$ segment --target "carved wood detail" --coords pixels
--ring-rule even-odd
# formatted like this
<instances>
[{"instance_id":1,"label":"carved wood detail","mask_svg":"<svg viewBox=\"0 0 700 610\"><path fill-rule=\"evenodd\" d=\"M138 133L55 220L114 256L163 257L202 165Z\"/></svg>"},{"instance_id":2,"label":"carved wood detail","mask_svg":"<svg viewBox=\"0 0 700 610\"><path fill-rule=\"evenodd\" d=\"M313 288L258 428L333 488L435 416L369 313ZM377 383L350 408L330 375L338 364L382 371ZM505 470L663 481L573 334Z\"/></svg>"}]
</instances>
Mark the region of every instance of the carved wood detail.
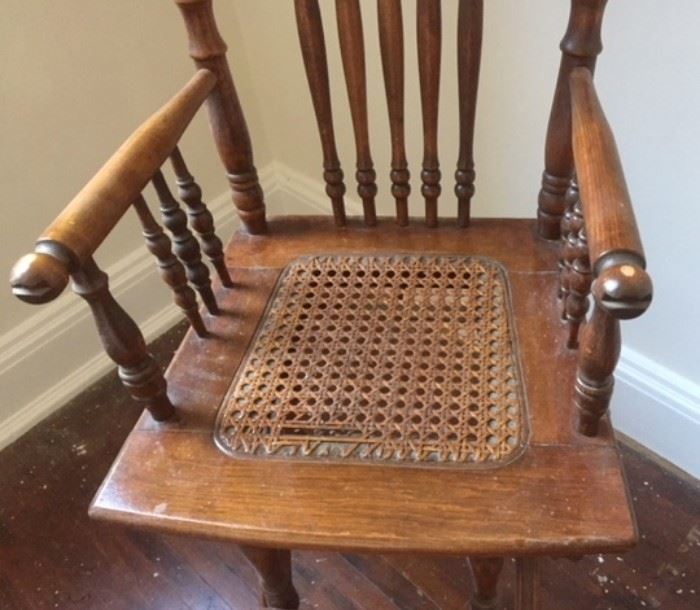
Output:
<instances>
[{"instance_id":1,"label":"carved wood detail","mask_svg":"<svg viewBox=\"0 0 700 610\"><path fill-rule=\"evenodd\" d=\"M208 334L198 309L196 294L188 284L185 269L182 264L173 253L170 240L155 219L143 197L139 196L133 205L141 223L144 236L148 250L156 257L158 266L161 276L165 282L173 290L175 303L182 309L198 336L203 337Z\"/></svg>"},{"instance_id":2,"label":"carved wood detail","mask_svg":"<svg viewBox=\"0 0 700 610\"><path fill-rule=\"evenodd\" d=\"M392 184L391 191L396 203L397 222L401 227L409 224L408 198L410 194L410 174L406 154L404 124L404 44L401 0L377 0L379 28L379 37L391 135L392 156L390 177Z\"/></svg>"},{"instance_id":3,"label":"carved wood detail","mask_svg":"<svg viewBox=\"0 0 700 610\"><path fill-rule=\"evenodd\" d=\"M460 0L458 16L458 74L459 96L460 146L455 178L456 182L455 191L458 201L458 225L465 228L469 224L471 200L475 192L475 174L473 153L474 131L481 56L483 21L483 0Z\"/></svg>"},{"instance_id":4,"label":"carved wood detail","mask_svg":"<svg viewBox=\"0 0 700 610\"><path fill-rule=\"evenodd\" d=\"M566 291L563 301L563 317L568 327L567 347L574 349L578 347L578 336L580 325L584 320L589 308L589 296L592 279L587 240L582 209L580 200L577 200L570 210L564 249L564 280L562 285Z\"/></svg>"},{"instance_id":5,"label":"carved wood detail","mask_svg":"<svg viewBox=\"0 0 700 610\"><path fill-rule=\"evenodd\" d=\"M356 145L357 165L356 177L358 184L358 194L362 200L365 224L369 226L377 225L375 199L377 193L376 176L370 151L367 106L365 63L365 54L363 36L362 19L359 0L336 0L336 12L342 62L344 71Z\"/></svg>"},{"instance_id":6,"label":"carved wood detail","mask_svg":"<svg viewBox=\"0 0 700 610\"><path fill-rule=\"evenodd\" d=\"M417 32L419 75L423 124L424 147L421 177L422 181L421 192L425 200L426 210L426 224L430 227L438 227L438 199L441 193L438 151L438 109L441 55L441 0L417 0Z\"/></svg>"},{"instance_id":7,"label":"carved wood detail","mask_svg":"<svg viewBox=\"0 0 700 610\"><path fill-rule=\"evenodd\" d=\"M222 242L216 234L213 216L202 200L202 190L189 171L180 150L176 147L171 156L171 161L176 177L179 197L185 204L191 225L194 230L200 238L202 249L213 265L217 272L222 284L226 287L231 288L233 284L226 266Z\"/></svg>"},{"instance_id":8,"label":"carved wood detail","mask_svg":"<svg viewBox=\"0 0 700 610\"><path fill-rule=\"evenodd\" d=\"M573 171L571 102L570 97L569 77L573 69L582 66L593 70L598 56L602 50L601 31L603 16L607 0L572 0L568 27L560 46L562 53L561 62L547 131L545 151L545 168L538 200L538 230L541 237L552 240L560 238L561 217L565 210L565 197Z\"/></svg>"},{"instance_id":9,"label":"carved wood detail","mask_svg":"<svg viewBox=\"0 0 700 610\"><path fill-rule=\"evenodd\" d=\"M324 179L326 183L326 192L332 203L336 226L344 226L346 222L344 199L346 188L335 141L329 83L327 59L324 32L318 0L295 0L295 8L298 32L305 69L321 140L323 155Z\"/></svg>"},{"instance_id":10,"label":"carved wood detail","mask_svg":"<svg viewBox=\"0 0 700 610\"><path fill-rule=\"evenodd\" d=\"M614 382L613 374L619 358L621 345L620 322L603 308L595 304L590 321L583 328L581 342L581 353L575 387L575 400L579 413L578 430L584 435L593 436L597 434L599 420L607 411L612 394Z\"/></svg>"},{"instance_id":11,"label":"carved wood detail","mask_svg":"<svg viewBox=\"0 0 700 610\"><path fill-rule=\"evenodd\" d=\"M182 209L170 190L162 172L158 171L154 175L152 181L159 199L163 223L172 235L174 251L185 267L188 280L195 288L200 295L208 311L214 315L218 315L219 309L211 285L209 269L202 261L199 243L188 228L187 215Z\"/></svg>"},{"instance_id":12,"label":"carved wood detail","mask_svg":"<svg viewBox=\"0 0 700 610\"><path fill-rule=\"evenodd\" d=\"M573 210L574 206L579 200L579 191L575 176L571 181L566 196L566 208L561 220L561 255L558 264L560 275L560 283L558 293L558 297L561 301L561 317L564 322L566 319L566 297L569 291L569 279L570 267L566 250L568 243L568 239L573 230Z\"/></svg>"},{"instance_id":13,"label":"carved wood detail","mask_svg":"<svg viewBox=\"0 0 700 610\"><path fill-rule=\"evenodd\" d=\"M608 409L614 382L613 374L619 358L621 345L620 320L634 318L645 312L651 301L652 285L648 274L640 267L632 263L607 265L597 276L592 287L595 305L592 316L582 329L581 344L575 388L575 402L579 411L578 431L585 435L594 437L598 431L599 421Z\"/></svg>"},{"instance_id":14,"label":"carved wood detail","mask_svg":"<svg viewBox=\"0 0 700 610\"><path fill-rule=\"evenodd\" d=\"M266 233L264 198L254 163L252 146L246 122L226 57L227 48L217 28L211 0L175 0L183 16L189 39L189 54L199 68L207 68L217 76L217 85L208 97L207 104L213 135L232 190L233 199L245 228L252 234Z\"/></svg>"},{"instance_id":15,"label":"carved wood detail","mask_svg":"<svg viewBox=\"0 0 700 610\"><path fill-rule=\"evenodd\" d=\"M108 287L108 277L96 264L93 259L88 259L83 265L72 272L73 290L87 302L92 312L105 351L118 366L119 377L134 399L144 404L155 420L162 421L174 415L174 408L168 398L165 378L152 357L147 351L143 336L133 320L114 299Z\"/></svg>"}]
</instances>

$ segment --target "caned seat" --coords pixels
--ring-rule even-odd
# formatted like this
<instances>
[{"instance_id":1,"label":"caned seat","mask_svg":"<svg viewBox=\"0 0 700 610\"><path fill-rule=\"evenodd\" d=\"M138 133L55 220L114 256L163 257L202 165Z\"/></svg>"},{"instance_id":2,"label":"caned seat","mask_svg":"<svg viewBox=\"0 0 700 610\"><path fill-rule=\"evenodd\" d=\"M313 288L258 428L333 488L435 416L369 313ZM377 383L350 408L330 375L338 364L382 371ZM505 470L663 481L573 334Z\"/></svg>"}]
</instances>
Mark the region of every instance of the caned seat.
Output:
<instances>
[{"instance_id":1,"label":"caned seat","mask_svg":"<svg viewBox=\"0 0 700 610\"><path fill-rule=\"evenodd\" d=\"M526 424L518 353L512 328L510 297L506 274L496 260L480 257L393 254L343 255L312 255L292 260L283 270L246 355L223 402L216 425L216 439L220 447L234 456L277 456L365 462L472 465L505 463L518 454L524 445Z\"/></svg>"},{"instance_id":2,"label":"caned seat","mask_svg":"<svg viewBox=\"0 0 700 610\"><path fill-rule=\"evenodd\" d=\"M225 253L235 290L215 289L222 315L204 319L212 336L203 340L190 330L166 375L179 421L163 426L145 415L130 436L91 508L92 516L171 531L190 531L243 542L297 548L449 552L473 555L515 555L538 552L560 555L628 549L635 539L634 522L626 501L618 454L607 421L595 439L576 434L572 392L577 356L568 349L557 311L557 246L538 239L534 221L476 219L467 233L453 223L436 232L418 225L402 228L383 218L375 229L337 228L330 219L309 217L271 218L267 236L238 233ZM367 445L356 446L337 441L323 425L313 426L317 436L305 433L304 416L356 414L365 396L362 413L393 413L401 378L383 395L380 374L388 361L405 365L408 334L362 331L369 346L379 336L384 350L394 337L403 351L378 359L375 368L365 362L357 371L377 373L376 386L340 393L328 391L335 369L344 371L338 382L350 386L351 360L364 352L357 349L358 327L337 365L329 358L327 378L316 379L314 360L323 349L288 351L293 335L278 343L280 312L316 312L322 303L346 320L348 311L361 311L362 299L343 298L335 311L335 297L319 300L316 286L308 310L303 290L294 291L294 277L314 277L313 270L341 268L369 268L392 261L450 271L479 263L504 285L500 308L507 327L496 354L508 353L512 361L515 399L520 416L515 447L501 440L514 437L504 418L498 419L499 452L487 440L489 399L479 393L475 442L458 458L423 445L411 447L410 434L401 436L403 444L382 444L381 457ZM256 438L235 399L240 396L261 400L254 407L260 418L268 411L295 416L278 450L274 435L264 436L256 415ZM426 363L428 377L440 376L433 349L428 357L418 351L410 357L407 403L419 402L418 387L433 391L442 384L416 383ZM483 386L484 374L459 368L449 372L460 379L441 382L465 395L458 402L468 411L470 390ZM267 372L303 371L298 394L288 389L275 392ZM441 322L433 322L437 344L443 337L453 344L449 359L453 364L459 338L438 332ZM303 337L343 336L341 324L336 331L310 329ZM469 328L456 311L445 327L454 335L455 324ZM467 416L457 430L465 444L472 429ZM255 371L255 392L243 390L251 366ZM388 418L374 429L392 441ZM410 311L396 307L392 321L400 325ZM299 394L317 399L305 409L294 401ZM334 397L332 409L323 411L327 397ZM256 359L274 358L267 366Z\"/></svg>"},{"instance_id":3,"label":"caned seat","mask_svg":"<svg viewBox=\"0 0 700 610\"><path fill-rule=\"evenodd\" d=\"M446 191L437 148L442 22L440 0L417 0L416 21L423 154L413 192L405 144L403 16L401 0L377 0L377 22L391 139L390 192L379 191L370 147L362 8L359 0L335 0L338 35L355 141L357 193L362 202L362 219L346 216L346 182L335 140L321 4L316 0L295 0L288 16L296 21L313 114L319 127L323 179L332 217L267 217L247 126L209 0L175 0L184 18L197 74L164 106L139 127L41 235L33 251L18 261L11 278L14 294L32 304L54 300L69 283L91 308L105 350L118 366L123 386L147 409L131 433L89 509L93 517L169 532L179 532L237 542L259 573L263 607L297 609L300 601L291 581L291 548L467 554L474 581L472 608L494 608L504 556L517 558L516 609L537 608L536 555L569 556L626 550L636 541L635 524L607 411L620 349L620 321L641 315L651 303L652 286L615 142L592 82L606 0L573 0L546 140L545 163L535 220L470 218L475 187L474 135L484 0L458 0L457 56L459 150L452 185ZM165 375L157 367L136 324L115 300L93 254L129 208L138 216L149 252L191 326ZM177 144L204 101L242 227L226 247L216 234L213 218ZM156 190L162 226L142 193L150 182ZM161 167L170 159L177 192Z\"/></svg>"}]
</instances>

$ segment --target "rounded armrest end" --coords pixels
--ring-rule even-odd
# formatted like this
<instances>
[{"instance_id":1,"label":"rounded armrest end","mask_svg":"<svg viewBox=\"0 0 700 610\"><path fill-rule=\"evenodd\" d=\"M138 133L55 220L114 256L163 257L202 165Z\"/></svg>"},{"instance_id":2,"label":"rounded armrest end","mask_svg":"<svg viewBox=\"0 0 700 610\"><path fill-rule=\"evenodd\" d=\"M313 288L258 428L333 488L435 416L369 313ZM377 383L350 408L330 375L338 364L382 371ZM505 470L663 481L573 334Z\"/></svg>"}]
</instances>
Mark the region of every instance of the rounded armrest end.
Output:
<instances>
[{"instance_id":1,"label":"rounded armrest end","mask_svg":"<svg viewBox=\"0 0 700 610\"><path fill-rule=\"evenodd\" d=\"M22 301L33 304L42 304L53 300L61 294L69 282L69 271L64 263L51 255L43 253L30 253L19 259L12 269L10 279L13 294Z\"/></svg>"},{"instance_id":2,"label":"rounded armrest end","mask_svg":"<svg viewBox=\"0 0 700 610\"><path fill-rule=\"evenodd\" d=\"M642 315L648 308L652 300L653 288L651 279L647 272L638 265L624 263L606 268L600 272L593 285L592 291L597 303L617 319L631 319Z\"/></svg>"}]
</instances>

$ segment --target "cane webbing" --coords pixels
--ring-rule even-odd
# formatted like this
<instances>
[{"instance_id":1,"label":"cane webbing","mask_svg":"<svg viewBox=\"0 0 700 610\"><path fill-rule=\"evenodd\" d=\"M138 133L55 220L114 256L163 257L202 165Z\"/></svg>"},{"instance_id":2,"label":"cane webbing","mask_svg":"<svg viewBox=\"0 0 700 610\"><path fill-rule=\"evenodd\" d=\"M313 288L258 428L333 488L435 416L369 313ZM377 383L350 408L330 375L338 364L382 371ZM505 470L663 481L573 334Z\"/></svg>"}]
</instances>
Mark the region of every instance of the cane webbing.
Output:
<instances>
[{"instance_id":1,"label":"cane webbing","mask_svg":"<svg viewBox=\"0 0 700 610\"><path fill-rule=\"evenodd\" d=\"M479 257L412 255L374 256L327 255L296 259L284 270L254 338L219 413L216 434L218 445L234 456L272 456L311 459L471 465L502 462L513 456L523 444L526 426L523 393L510 313L510 298L504 269L495 261Z\"/></svg>"}]
</instances>

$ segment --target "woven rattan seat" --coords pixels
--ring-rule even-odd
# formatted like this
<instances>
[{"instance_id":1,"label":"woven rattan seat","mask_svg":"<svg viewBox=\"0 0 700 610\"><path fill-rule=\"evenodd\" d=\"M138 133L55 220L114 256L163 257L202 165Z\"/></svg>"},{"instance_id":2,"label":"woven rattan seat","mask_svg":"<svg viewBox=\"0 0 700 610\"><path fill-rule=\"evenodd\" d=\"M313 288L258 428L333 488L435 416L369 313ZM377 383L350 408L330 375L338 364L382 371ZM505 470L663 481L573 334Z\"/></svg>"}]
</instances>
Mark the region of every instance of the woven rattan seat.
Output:
<instances>
[{"instance_id":1,"label":"woven rattan seat","mask_svg":"<svg viewBox=\"0 0 700 610\"><path fill-rule=\"evenodd\" d=\"M219 414L216 437L221 448L235 456L246 455L376 461L474 465L507 461L519 452L525 431L522 383L512 330L510 300L505 271L496 261L481 257L396 255L372 256L327 256L297 258L285 268L250 348Z\"/></svg>"}]
</instances>

